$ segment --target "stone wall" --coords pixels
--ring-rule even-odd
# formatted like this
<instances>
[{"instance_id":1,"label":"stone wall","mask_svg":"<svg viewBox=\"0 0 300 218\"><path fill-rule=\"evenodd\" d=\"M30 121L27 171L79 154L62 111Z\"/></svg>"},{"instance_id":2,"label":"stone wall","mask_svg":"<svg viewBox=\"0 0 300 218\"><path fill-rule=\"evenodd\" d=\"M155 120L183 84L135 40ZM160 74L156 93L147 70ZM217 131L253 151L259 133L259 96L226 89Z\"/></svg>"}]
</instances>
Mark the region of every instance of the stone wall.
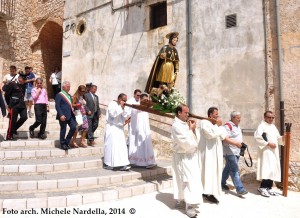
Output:
<instances>
[{"instance_id":1,"label":"stone wall","mask_svg":"<svg viewBox=\"0 0 300 218\"><path fill-rule=\"evenodd\" d=\"M31 59L30 42L30 23L28 14L30 14L30 8L26 6L28 5L28 1L24 0L20 0L15 6L15 16L13 20L5 21L0 21L1 30L0 35L0 57L3 58L3 70L1 73L4 75L9 72L9 65L13 64L17 66L19 70L24 70L25 65L30 64L27 62Z\"/></svg>"},{"instance_id":2,"label":"stone wall","mask_svg":"<svg viewBox=\"0 0 300 218\"><path fill-rule=\"evenodd\" d=\"M19 70L23 70L26 65L32 66L37 76L48 79L55 65L61 66L62 46L62 26L63 18L64 0L50 0L46 1L34 0L29 1L25 0L19 0L15 6L15 16L13 20L5 21L0 21L0 62L2 70L0 75L2 76L8 73L10 65L16 65ZM49 88L50 94L52 90Z\"/></svg>"},{"instance_id":3,"label":"stone wall","mask_svg":"<svg viewBox=\"0 0 300 218\"><path fill-rule=\"evenodd\" d=\"M300 119L298 119L298 115L300 112L299 99L300 101L300 94L298 90L300 90L299 82L300 76L298 72L300 68L300 26L299 22L300 16L300 5L299 1L293 0L282 0L279 5L280 11L281 44L282 58L281 68L282 72L282 88L283 98L285 105L285 122L289 122L292 123L290 155L289 188L299 191L300 177ZM267 86L268 92L266 96L269 97L269 108L275 112L277 118L276 120L276 124L279 129L280 125L279 112L280 106L278 64L277 28L276 23L276 8L275 1L266 0L266 10L267 50L268 88Z\"/></svg>"}]
</instances>

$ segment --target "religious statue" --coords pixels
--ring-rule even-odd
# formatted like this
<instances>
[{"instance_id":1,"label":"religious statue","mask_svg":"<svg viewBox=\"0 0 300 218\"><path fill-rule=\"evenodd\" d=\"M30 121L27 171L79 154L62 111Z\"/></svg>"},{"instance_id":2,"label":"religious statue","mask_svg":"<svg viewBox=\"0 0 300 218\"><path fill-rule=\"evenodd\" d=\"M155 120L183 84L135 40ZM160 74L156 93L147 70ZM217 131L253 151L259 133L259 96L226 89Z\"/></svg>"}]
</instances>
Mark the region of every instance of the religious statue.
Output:
<instances>
[{"instance_id":1,"label":"religious statue","mask_svg":"<svg viewBox=\"0 0 300 218\"><path fill-rule=\"evenodd\" d=\"M153 65L146 85L145 92L154 94L157 90L161 89L167 92L175 85L176 77L179 70L179 56L177 51L175 47L177 43L179 32L172 32L168 34L167 33L166 38L169 39L169 44L162 47L158 55L157 56Z\"/></svg>"}]
</instances>

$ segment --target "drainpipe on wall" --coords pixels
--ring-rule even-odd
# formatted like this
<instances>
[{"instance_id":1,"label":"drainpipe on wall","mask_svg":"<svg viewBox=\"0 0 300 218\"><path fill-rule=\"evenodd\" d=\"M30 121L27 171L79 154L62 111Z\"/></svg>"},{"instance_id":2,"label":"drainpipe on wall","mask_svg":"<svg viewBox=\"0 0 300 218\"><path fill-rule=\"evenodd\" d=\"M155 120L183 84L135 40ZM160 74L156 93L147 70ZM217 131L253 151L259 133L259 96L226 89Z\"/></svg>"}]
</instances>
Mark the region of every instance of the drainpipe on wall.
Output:
<instances>
[{"instance_id":1,"label":"drainpipe on wall","mask_svg":"<svg viewBox=\"0 0 300 218\"><path fill-rule=\"evenodd\" d=\"M265 94L266 106L266 110L269 110L269 90L268 73L268 55L267 32L267 22L266 15L267 17L266 8L266 0L263 0L263 16L264 34L265 52Z\"/></svg>"},{"instance_id":2,"label":"drainpipe on wall","mask_svg":"<svg viewBox=\"0 0 300 218\"><path fill-rule=\"evenodd\" d=\"M187 12L186 11L187 15L187 63L188 79L187 86L188 84L187 90L188 88L188 105L190 109L191 112L192 110L192 75L193 77L192 70L192 55L191 44L192 40L191 23L191 7L190 0L187 0L186 8Z\"/></svg>"},{"instance_id":3,"label":"drainpipe on wall","mask_svg":"<svg viewBox=\"0 0 300 218\"><path fill-rule=\"evenodd\" d=\"M280 0L276 0L276 21L277 33L277 37L278 57L278 69L279 87L280 107L280 134L283 135L284 133L284 98L283 93L282 74L281 64L282 60L281 41L280 19ZM283 181L283 172L284 154L284 149L282 145L281 150L281 181Z\"/></svg>"}]
</instances>

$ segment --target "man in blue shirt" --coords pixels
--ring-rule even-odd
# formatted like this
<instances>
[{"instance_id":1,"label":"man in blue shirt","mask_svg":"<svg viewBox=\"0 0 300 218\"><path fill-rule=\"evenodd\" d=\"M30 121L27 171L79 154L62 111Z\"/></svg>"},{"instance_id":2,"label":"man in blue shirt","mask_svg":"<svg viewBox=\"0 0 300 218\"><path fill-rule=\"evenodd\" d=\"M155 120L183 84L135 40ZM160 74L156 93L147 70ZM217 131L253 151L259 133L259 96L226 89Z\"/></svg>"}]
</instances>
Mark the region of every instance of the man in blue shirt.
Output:
<instances>
[{"instance_id":1,"label":"man in blue shirt","mask_svg":"<svg viewBox=\"0 0 300 218\"><path fill-rule=\"evenodd\" d=\"M31 118L33 114L32 115L31 109L33 104L33 100L31 95L31 91L34 87L35 78L35 74L32 71L32 67L26 66L25 68L26 82L25 80L26 88L24 98L25 103L26 101L27 112L28 110L28 116Z\"/></svg>"}]
</instances>

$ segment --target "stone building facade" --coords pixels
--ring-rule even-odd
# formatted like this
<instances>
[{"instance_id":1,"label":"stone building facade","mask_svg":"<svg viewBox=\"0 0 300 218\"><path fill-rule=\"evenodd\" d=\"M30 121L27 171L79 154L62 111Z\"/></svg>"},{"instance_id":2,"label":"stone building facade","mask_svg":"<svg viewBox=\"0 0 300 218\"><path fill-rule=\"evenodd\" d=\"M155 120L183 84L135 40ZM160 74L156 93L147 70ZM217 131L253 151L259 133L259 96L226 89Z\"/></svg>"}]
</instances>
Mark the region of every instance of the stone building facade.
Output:
<instances>
[{"instance_id":1,"label":"stone building facade","mask_svg":"<svg viewBox=\"0 0 300 218\"><path fill-rule=\"evenodd\" d=\"M184 96L188 96L189 84L191 88L191 107L194 114L205 115L208 107L213 105L220 108L223 120L227 120L231 110L240 110L243 115L242 126L246 139L255 157L255 146L252 135L262 117L263 112L268 109L275 111L276 117L276 124L280 129L279 110L280 97L279 87L281 82L285 109L285 122L293 122L291 145L291 180L296 188L299 183L300 163L300 119L298 119L300 94L298 81L300 76L298 72L300 61L300 3L296 0L280 0L280 17L282 57L282 77L280 82L278 71L278 57L275 0L235 1L191 1L192 67L192 83L188 83L189 72L187 60L187 18L186 1L168 0L65 0L31 0L30 4L24 0L19 0L16 6L14 19L9 21L0 21L1 30L0 35L0 69L3 75L7 72L9 64L16 64L20 69L29 64L43 77L48 78L53 66L62 65L63 79L72 82L71 92L75 92L77 85L92 82L98 85L98 92L102 103L107 104L121 92L131 94L135 88L144 88L153 62L161 46L168 42L164 37L170 31L180 32L177 49L180 57L180 71L176 86ZM166 8L165 24L159 27L153 27L153 8L165 2ZM165 127L153 121L152 129L160 140L160 135L168 135ZM226 28L227 15L236 15L236 27ZM170 122L156 116L155 119Z\"/></svg>"},{"instance_id":2,"label":"stone building facade","mask_svg":"<svg viewBox=\"0 0 300 218\"><path fill-rule=\"evenodd\" d=\"M61 67L62 59L62 27L63 19L64 1L60 0L15 0L14 17L10 20L0 19L0 69L2 73L2 76L8 73L10 65L16 65L18 70L24 70L25 65L32 66L36 74L41 77L48 80L50 74L56 65ZM48 89L50 96L52 95L52 88ZM51 87L47 81L45 84L49 87Z\"/></svg>"}]
</instances>

